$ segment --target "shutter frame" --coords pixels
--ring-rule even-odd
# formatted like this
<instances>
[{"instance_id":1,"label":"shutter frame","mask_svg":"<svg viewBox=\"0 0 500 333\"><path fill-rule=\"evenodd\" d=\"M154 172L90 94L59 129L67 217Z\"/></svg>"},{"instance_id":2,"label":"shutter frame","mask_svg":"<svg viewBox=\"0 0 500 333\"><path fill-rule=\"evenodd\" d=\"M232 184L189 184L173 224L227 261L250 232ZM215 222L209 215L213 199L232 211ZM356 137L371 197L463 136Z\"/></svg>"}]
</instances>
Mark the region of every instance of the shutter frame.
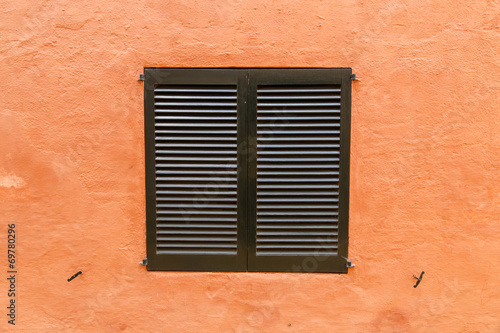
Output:
<instances>
[{"instance_id":1,"label":"shutter frame","mask_svg":"<svg viewBox=\"0 0 500 333\"><path fill-rule=\"evenodd\" d=\"M347 273L348 243L349 178L350 138L351 68L333 69L224 69L144 68L145 137L146 173L146 224L148 270L201 271L250 271L273 272L330 272ZM257 198L257 88L258 84L267 85L322 85L339 84L341 88L340 123L340 148L338 229L337 254L313 264L314 256L256 256ZM233 257L222 255L158 255L157 250L156 192L155 139L155 86L164 84L193 85L230 84L237 85L237 255Z\"/></svg>"},{"instance_id":2,"label":"shutter frame","mask_svg":"<svg viewBox=\"0 0 500 333\"><path fill-rule=\"evenodd\" d=\"M147 243L148 270L195 271L246 271L246 210L245 206L246 200L246 157L239 147L246 139L246 96L245 91L246 75L245 71L239 70L180 69L146 68L144 72L145 78L144 94L145 113L146 179L146 201ZM172 251L163 251L169 253L159 253L157 210L157 177L158 177L156 160L157 152L155 136L156 119L155 94L155 87L162 85L185 86L202 86L233 85L237 87L237 108L236 115L237 119L236 146L234 150L237 162L236 177L237 204L236 219L237 230L236 239L236 254L232 255L209 253L198 254L194 253L182 243L184 251L190 254L179 254ZM201 246L198 242L191 242L195 247ZM184 130L190 128L190 124L183 126ZM193 227L188 220L185 226ZM171 246L172 242L166 241L167 246ZM187 107L189 111L198 107ZM191 163L196 163L191 156ZM215 192L219 184L215 184ZM196 139L196 133L191 137ZM180 216L178 223L182 223ZM174 100L174 104L179 104ZM210 113L206 114L210 117Z\"/></svg>"},{"instance_id":3,"label":"shutter frame","mask_svg":"<svg viewBox=\"0 0 500 333\"><path fill-rule=\"evenodd\" d=\"M291 272L326 272L347 273L346 261L348 257L348 223L349 201L349 173L350 135L351 69L255 69L249 71L249 140L250 152L254 152L253 156L249 157L249 164L248 168L249 176L249 202L248 209L249 215L248 219L249 227L249 251L248 255L249 271L280 272L286 271ZM258 147L257 142L258 131L257 112L257 89L258 85L284 86L332 85L332 84L340 85L341 89L340 122L340 143L339 194L337 254L328 256L302 255L270 255L262 256L257 254L257 243L258 239L257 232L257 187L259 178L257 174Z\"/></svg>"}]
</instances>

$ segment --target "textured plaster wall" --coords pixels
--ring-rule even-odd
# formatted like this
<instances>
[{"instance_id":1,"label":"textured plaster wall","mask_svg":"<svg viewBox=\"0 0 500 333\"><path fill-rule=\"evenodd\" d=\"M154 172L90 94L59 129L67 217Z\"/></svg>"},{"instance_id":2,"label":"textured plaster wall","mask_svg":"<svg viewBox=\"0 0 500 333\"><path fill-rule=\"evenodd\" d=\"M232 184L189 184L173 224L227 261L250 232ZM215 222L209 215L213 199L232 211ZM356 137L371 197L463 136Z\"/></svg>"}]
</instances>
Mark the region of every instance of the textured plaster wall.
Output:
<instances>
[{"instance_id":1,"label":"textured plaster wall","mask_svg":"<svg viewBox=\"0 0 500 333\"><path fill-rule=\"evenodd\" d=\"M480 332L500 332L500 78L500 3L494 0L322 1L215 0L69 1L0 0L0 59L1 73L0 106L0 283L0 331L35 332ZM361 80L353 83L350 232L350 257L357 266L346 275L324 274L172 273L148 271L138 263L146 255L143 126L143 83L136 81L144 66L185 67L351 67ZM8 223L15 223L18 233L18 290L16 327L7 325L6 237ZM415 289L412 275L426 270L421 286ZM80 269L84 273L68 284L67 279Z\"/></svg>"}]
</instances>

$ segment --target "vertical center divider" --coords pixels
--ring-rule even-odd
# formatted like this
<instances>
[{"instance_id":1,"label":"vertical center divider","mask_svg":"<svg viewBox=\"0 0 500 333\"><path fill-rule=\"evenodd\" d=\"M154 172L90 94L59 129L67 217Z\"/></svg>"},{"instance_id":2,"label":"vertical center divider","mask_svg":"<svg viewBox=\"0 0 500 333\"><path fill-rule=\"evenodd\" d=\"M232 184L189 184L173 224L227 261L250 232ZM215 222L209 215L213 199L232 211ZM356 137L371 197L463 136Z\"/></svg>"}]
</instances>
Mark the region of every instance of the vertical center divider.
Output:
<instances>
[{"instance_id":1,"label":"vertical center divider","mask_svg":"<svg viewBox=\"0 0 500 333\"><path fill-rule=\"evenodd\" d=\"M248 195L247 200L247 214L248 253L248 264L247 269L252 272L255 262L257 245L256 240L257 225L256 224L256 208L257 196L256 192L257 180L257 86L251 74L251 70L247 72L247 82L247 123L248 132L247 149L248 176L247 191Z\"/></svg>"},{"instance_id":2,"label":"vertical center divider","mask_svg":"<svg viewBox=\"0 0 500 333\"><path fill-rule=\"evenodd\" d=\"M248 149L247 145L248 129L248 105L247 70L238 70L237 93L238 98L237 105L237 131L238 129L237 138L238 182L237 190L238 204L238 261L238 271L247 271L248 267L247 259L248 255L248 224L247 220L248 216L248 195L247 191L248 185Z\"/></svg>"}]
</instances>

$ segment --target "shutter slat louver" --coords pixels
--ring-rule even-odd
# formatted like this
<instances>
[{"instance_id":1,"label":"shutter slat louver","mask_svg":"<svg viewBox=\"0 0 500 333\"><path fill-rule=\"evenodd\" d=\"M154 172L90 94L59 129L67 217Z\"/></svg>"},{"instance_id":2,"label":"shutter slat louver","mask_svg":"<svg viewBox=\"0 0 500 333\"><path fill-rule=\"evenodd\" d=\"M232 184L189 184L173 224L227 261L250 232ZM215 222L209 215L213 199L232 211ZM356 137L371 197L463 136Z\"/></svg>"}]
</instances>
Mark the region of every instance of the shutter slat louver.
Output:
<instances>
[{"instance_id":1,"label":"shutter slat louver","mask_svg":"<svg viewBox=\"0 0 500 333\"><path fill-rule=\"evenodd\" d=\"M341 173L341 165L346 159L342 141L342 118L348 116L342 103L348 103L349 91L344 91L347 71L336 76L333 72L299 70L253 70L250 75L250 93L255 100L251 107L257 110L252 126L254 132L255 162L250 170L255 176L255 191L251 194L256 200L252 229L256 228L249 259L250 270L271 271L346 272L344 260L340 255L345 255L345 244L338 239L345 230L340 228L341 212L347 205L341 203L342 180L348 172ZM300 77L301 84L294 84L293 80Z\"/></svg>"},{"instance_id":2,"label":"shutter slat louver","mask_svg":"<svg viewBox=\"0 0 500 333\"><path fill-rule=\"evenodd\" d=\"M156 140L156 163L157 175L156 179L157 197L157 250L159 254L211 255L209 254L235 255L237 250L237 205L220 205L211 199L219 199L225 195L236 195L237 181L236 165L237 161L236 141L237 121L237 86L211 86L195 88L188 86L176 86L160 85L154 90L155 106L171 106L173 109L161 109L161 115L155 115L156 133L166 133L175 134L175 141L164 141L161 137ZM209 136L215 133L228 135L217 138L217 147L204 144L203 137L193 137L193 132ZM231 236L215 242L206 240L207 235L215 237L224 235ZM161 236L169 234L176 236L176 241ZM220 128L230 128L234 131L213 131ZM214 108L210 114L203 113L207 107ZM183 190L184 198L178 198L179 190ZM185 108L189 109L188 117L185 112ZM214 169L223 169L215 174ZM217 111L229 111L222 114ZM168 166L162 163L169 161Z\"/></svg>"}]
</instances>

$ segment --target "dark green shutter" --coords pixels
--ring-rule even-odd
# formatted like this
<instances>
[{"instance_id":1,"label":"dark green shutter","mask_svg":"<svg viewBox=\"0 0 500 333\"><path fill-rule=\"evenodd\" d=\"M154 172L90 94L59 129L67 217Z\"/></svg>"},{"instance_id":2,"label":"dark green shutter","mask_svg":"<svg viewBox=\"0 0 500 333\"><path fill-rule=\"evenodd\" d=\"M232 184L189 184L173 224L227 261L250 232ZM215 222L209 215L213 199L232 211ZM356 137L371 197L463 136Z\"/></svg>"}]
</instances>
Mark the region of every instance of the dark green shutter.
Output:
<instances>
[{"instance_id":1,"label":"dark green shutter","mask_svg":"<svg viewBox=\"0 0 500 333\"><path fill-rule=\"evenodd\" d=\"M350 69L145 69L145 124L146 158L147 246L148 270L257 271L346 272L348 233L350 112Z\"/></svg>"},{"instance_id":2,"label":"dark green shutter","mask_svg":"<svg viewBox=\"0 0 500 333\"><path fill-rule=\"evenodd\" d=\"M246 269L246 237L244 204L247 194L240 189L246 180L246 161L243 155L238 156L238 145L246 136L244 123L245 92L239 86L244 83L245 73L241 71L229 70L212 71L208 70L146 69L145 74L147 172L148 266L149 270L218 270L237 271Z\"/></svg>"},{"instance_id":3,"label":"dark green shutter","mask_svg":"<svg viewBox=\"0 0 500 333\"><path fill-rule=\"evenodd\" d=\"M249 271L346 272L348 207L349 139L350 70L283 70L250 70L250 110L254 109L250 130L251 142L256 151L255 158L250 159L251 193L249 200L253 203L249 218L250 228Z\"/></svg>"}]
</instances>

